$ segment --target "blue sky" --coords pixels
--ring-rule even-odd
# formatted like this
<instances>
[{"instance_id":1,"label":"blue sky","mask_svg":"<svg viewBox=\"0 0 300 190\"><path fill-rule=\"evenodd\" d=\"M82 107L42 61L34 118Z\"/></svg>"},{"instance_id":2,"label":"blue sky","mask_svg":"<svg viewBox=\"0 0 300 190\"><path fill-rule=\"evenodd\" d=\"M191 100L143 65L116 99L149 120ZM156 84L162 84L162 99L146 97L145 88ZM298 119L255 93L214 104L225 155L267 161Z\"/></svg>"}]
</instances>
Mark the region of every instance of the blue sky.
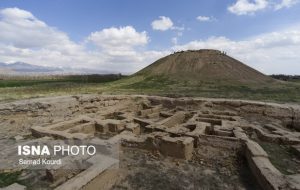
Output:
<instances>
[{"instance_id":1,"label":"blue sky","mask_svg":"<svg viewBox=\"0 0 300 190\"><path fill-rule=\"evenodd\" d=\"M174 51L189 49L214 48L226 51L230 55L267 74L275 73L300 74L300 57L297 52L300 48L300 3L296 0L211 0L207 1L195 0L153 0L149 1L131 0L0 0L0 62L8 62L21 61L39 65L78 68L94 68L116 72L131 73Z\"/></svg>"}]
</instances>

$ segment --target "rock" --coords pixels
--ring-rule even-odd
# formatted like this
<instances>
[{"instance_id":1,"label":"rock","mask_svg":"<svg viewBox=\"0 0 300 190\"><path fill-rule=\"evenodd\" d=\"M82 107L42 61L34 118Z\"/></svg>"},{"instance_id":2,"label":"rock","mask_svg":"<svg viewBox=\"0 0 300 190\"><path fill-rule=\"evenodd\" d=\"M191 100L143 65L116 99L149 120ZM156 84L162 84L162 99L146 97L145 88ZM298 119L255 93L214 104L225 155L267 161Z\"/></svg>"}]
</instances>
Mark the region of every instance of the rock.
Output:
<instances>
[{"instance_id":1,"label":"rock","mask_svg":"<svg viewBox=\"0 0 300 190\"><path fill-rule=\"evenodd\" d=\"M2 188L2 190L26 190L27 189L26 186L21 185L17 183L15 183L6 187Z\"/></svg>"},{"instance_id":2,"label":"rock","mask_svg":"<svg viewBox=\"0 0 300 190\"><path fill-rule=\"evenodd\" d=\"M205 169L203 172L204 175L211 175L215 174L215 171L209 169Z\"/></svg>"},{"instance_id":3,"label":"rock","mask_svg":"<svg viewBox=\"0 0 300 190\"><path fill-rule=\"evenodd\" d=\"M289 175L287 179L288 179L289 186L294 189L300 189L300 175L298 174L294 175Z\"/></svg>"},{"instance_id":4,"label":"rock","mask_svg":"<svg viewBox=\"0 0 300 190\"><path fill-rule=\"evenodd\" d=\"M13 138L17 141L22 140L25 138L23 136L19 135L18 135Z\"/></svg>"}]
</instances>

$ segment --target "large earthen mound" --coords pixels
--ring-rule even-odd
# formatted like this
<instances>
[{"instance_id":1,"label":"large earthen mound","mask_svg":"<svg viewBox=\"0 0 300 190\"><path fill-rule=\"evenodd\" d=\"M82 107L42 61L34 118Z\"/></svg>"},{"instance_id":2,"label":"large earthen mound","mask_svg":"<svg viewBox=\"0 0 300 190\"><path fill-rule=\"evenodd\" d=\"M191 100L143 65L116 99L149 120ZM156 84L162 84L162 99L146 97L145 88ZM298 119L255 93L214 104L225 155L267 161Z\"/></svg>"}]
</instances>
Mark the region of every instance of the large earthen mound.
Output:
<instances>
[{"instance_id":1,"label":"large earthen mound","mask_svg":"<svg viewBox=\"0 0 300 190\"><path fill-rule=\"evenodd\" d=\"M277 81L267 76L252 68L233 58L220 51L216 50L202 49L203 50L191 51L187 51L177 52L168 56L162 58L158 60L152 64L138 72L134 75L142 75L147 77L160 75L168 77L172 79L200 81L228 82L241 83L260 83L258 84L273 82Z\"/></svg>"}]
</instances>

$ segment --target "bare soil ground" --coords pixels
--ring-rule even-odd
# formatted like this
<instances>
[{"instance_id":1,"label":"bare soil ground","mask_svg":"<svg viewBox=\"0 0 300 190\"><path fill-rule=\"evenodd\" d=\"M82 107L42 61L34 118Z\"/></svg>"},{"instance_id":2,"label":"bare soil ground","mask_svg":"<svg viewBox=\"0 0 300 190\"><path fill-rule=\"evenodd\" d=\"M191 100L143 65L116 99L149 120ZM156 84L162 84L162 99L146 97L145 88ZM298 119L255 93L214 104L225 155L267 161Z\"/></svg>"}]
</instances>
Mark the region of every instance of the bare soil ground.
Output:
<instances>
[{"instance_id":1,"label":"bare soil ground","mask_svg":"<svg viewBox=\"0 0 300 190\"><path fill-rule=\"evenodd\" d=\"M187 190L202 189L221 190L225 189L232 190L240 190L244 189L251 190L260 189L252 176L245 160L234 152L224 151L220 152L220 150L212 147L202 147L197 149L191 161L185 161L178 159L167 158L159 154L155 154L144 151L133 149L125 149L121 158L120 167L123 171L122 176L122 180L113 187L113 189L120 190L139 189L143 190L160 189L172 190L177 189Z\"/></svg>"}]
</instances>

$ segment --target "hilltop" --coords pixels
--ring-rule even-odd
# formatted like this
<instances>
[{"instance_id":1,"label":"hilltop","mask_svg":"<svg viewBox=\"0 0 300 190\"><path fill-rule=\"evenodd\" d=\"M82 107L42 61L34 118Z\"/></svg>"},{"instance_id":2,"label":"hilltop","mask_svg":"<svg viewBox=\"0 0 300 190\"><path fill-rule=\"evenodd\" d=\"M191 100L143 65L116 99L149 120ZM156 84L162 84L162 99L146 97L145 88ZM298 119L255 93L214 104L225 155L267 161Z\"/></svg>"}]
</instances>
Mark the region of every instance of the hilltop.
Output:
<instances>
[{"instance_id":1,"label":"hilltop","mask_svg":"<svg viewBox=\"0 0 300 190\"><path fill-rule=\"evenodd\" d=\"M162 76L166 77L170 79L179 80L192 81L217 82L227 82L243 84L263 84L277 81L268 76L265 75L235 59L227 55L223 52L216 50L204 49L202 50L177 52L168 56L162 58L145 68L135 74L134 76L142 76L146 77L157 76Z\"/></svg>"}]
</instances>

